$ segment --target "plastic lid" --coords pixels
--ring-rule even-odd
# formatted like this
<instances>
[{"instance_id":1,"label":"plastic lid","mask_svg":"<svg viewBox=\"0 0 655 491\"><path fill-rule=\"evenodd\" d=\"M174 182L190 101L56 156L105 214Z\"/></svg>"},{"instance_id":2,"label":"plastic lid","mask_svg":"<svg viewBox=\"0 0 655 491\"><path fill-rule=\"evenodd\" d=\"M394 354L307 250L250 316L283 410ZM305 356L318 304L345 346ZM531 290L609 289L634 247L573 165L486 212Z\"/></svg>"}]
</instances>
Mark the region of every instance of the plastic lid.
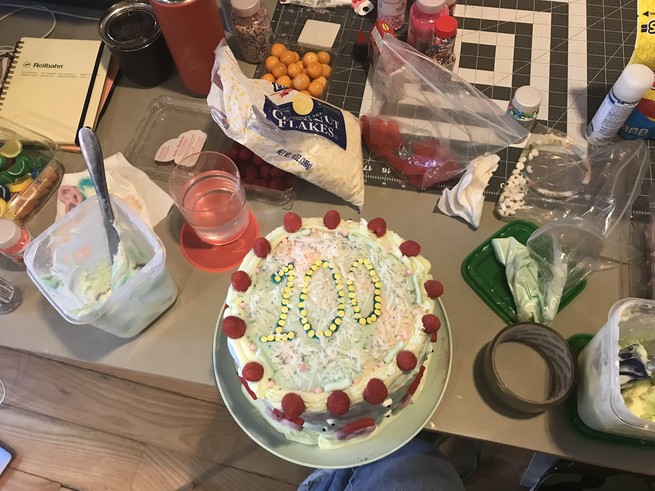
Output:
<instances>
[{"instance_id":1,"label":"plastic lid","mask_svg":"<svg viewBox=\"0 0 655 491\"><path fill-rule=\"evenodd\" d=\"M514 94L512 101L514 108L523 113L529 113L536 112L539 108L542 101L542 93L537 88L530 86L523 86L518 88Z\"/></svg>"},{"instance_id":2,"label":"plastic lid","mask_svg":"<svg viewBox=\"0 0 655 491\"><path fill-rule=\"evenodd\" d=\"M238 16L245 17L249 17L254 15L259 12L260 6L260 0L231 0L231 4L234 14Z\"/></svg>"},{"instance_id":3,"label":"plastic lid","mask_svg":"<svg viewBox=\"0 0 655 491\"><path fill-rule=\"evenodd\" d=\"M122 50L131 50L140 49L148 45L160 36L160 30L150 4L131 1L124 1L115 4L104 13L98 25L99 33L104 43L111 48Z\"/></svg>"},{"instance_id":4,"label":"plastic lid","mask_svg":"<svg viewBox=\"0 0 655 491\"><path fill-rule=\"evenodd\" d=\"M435 22L435 33L437 37L444 39L448 39L453 37L456 35L458 27L458 22L456 18L451 16L440 16Z\"/></svg>"},{"instance_id":5,"label":"plastic lid","mask_svg":"<svg viewBox=\"0 0 655 491\"><path fill-rule=\"evenodd\" d=\"M630 64L624 69L619 78L614 85L612 89L615 95L619 100L631 103L638 102L643 96L646 91L652 86L655 81L655 76L652 70L645 65L639 64Z\"/></svg>"},{"instance_id":6,"label":"plastic lid","mask_svg":"<svg viewBox=\"0 0 655 491\"><path fill-rule=\"evenodd\" d=\"M422 12L428 14L435 14L439 12L444 8L446 4L446 0L416 0L416 4L418 9Z\"/></svg>"},{"instance_id":7,"label":"plastic lid","mask_svg":"<svg viewBox=\"0 0 655 491\"><path fill-rule=\"evenodd\" d=\"M8 248L14 245L20 240L22 233L21 227L12 221L8 219L0 219L0 249Z\"/></svg>"}]
</instances>

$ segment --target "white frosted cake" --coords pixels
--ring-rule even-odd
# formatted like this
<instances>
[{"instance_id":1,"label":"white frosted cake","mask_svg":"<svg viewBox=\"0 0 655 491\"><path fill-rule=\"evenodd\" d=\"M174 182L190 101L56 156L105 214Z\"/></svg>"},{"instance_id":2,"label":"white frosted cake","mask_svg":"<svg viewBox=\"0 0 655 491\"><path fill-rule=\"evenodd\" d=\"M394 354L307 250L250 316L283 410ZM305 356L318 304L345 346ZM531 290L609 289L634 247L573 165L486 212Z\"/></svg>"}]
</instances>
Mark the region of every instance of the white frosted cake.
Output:
<instances>
[{"instance_id":1,"label":"white frosted cake","mask_svg":"<svg viewBox=\"0 0 655 491\"><path fill-rule=\"evenodd\" d=\"M428 361L432 342L436 342L440 321L433 313L435 300L443 291L441 284L429 275L430 263L420 255L420 246L386 229L386 223L380 217L368 222L342 221L337 211L329 210L323 218L301 218L292 212L285 215L284 224L263 238L259 238L232 277L222 324L228 346L247 397L269 423L292 440L329 449L368 438L387 421L409 404L418 387Z\"/></svg>"}]
</instances>

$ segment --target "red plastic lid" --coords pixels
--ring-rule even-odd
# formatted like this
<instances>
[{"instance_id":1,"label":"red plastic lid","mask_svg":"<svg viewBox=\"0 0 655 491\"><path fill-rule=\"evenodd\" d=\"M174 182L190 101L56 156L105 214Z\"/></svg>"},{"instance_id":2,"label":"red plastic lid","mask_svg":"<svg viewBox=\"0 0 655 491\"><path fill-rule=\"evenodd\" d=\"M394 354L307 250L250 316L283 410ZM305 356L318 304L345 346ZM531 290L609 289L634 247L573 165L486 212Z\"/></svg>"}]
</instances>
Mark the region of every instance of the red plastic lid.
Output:
<instances>
[{"instance_id":1,"label":"red plastic lid","mask_svg":"<svg viewBox=\"0 0 655 491\"><path fill-rule=\"evenodd\" d=\"M451 16L439 16L435 22L435 30L436 36L443 39L447 39L452 37L456 35L458 27L458 23L456 18Z\"/></svg>"},{"instance_id":2,"label":"red plastic lid","mask_svg":"<svg viewBox=\"0 0 655 491\"><path fill-rule=\"evenodd\" d=\"M250 251L255 240L259 235L259 227L254 215L251 211L248 227L242 236L233 242L225 245L215 245L202 241L186 221L183 225L180 234L180 244L184 257L194 266L205 271L216 272L228 271L238 266L246 255Z\"/></svg>"}]
</instances>

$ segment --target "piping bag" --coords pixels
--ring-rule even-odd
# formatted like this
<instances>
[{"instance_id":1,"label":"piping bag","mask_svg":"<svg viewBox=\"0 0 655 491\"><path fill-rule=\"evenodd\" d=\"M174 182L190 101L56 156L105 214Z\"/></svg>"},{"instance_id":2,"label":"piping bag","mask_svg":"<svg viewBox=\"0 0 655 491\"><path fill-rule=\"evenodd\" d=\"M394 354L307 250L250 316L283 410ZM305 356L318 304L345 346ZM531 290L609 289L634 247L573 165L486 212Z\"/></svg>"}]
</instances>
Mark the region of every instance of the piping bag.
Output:
<instances>
[{"instance_id":1,"label":"piping bag","mask_svg":"<svg viewBox=\"0 0 655 491\"><path fill-rule=\"evenodd\" d=\"M518 322L532 321L547 325L551 325L558 310L567 276L567 269L564 263L558 262L552 262L547 274L540 267L540 263L530 255L530 250L513 237L493 239L492 244L495 256L505 267L506 278L515 303ZM553 247L558 248L558 243L552 242Z\"/></svg>"}]
</instances>

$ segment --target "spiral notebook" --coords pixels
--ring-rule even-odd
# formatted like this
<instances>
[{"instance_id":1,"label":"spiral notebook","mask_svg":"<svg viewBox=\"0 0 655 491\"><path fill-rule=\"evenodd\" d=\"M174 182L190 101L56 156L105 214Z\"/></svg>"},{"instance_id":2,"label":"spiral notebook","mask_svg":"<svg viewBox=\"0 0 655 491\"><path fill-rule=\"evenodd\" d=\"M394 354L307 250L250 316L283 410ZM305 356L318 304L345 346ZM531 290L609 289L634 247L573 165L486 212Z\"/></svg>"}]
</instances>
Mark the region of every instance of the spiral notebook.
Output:
<instances>
[{"instance_id":1,"label":"spiral notebook","mask_svg":"<svg viewBox=\"0 0 655 491\"><path fill-rule=\"evenodd\" d=\"M81 126L95 127L100 109L111 56L100 40L88 40L29 38L25 37L17 43L12 62L0 92L0 115L43 135L64 146L76 144L77 132Z\"/></svg>"}]
</instances>

